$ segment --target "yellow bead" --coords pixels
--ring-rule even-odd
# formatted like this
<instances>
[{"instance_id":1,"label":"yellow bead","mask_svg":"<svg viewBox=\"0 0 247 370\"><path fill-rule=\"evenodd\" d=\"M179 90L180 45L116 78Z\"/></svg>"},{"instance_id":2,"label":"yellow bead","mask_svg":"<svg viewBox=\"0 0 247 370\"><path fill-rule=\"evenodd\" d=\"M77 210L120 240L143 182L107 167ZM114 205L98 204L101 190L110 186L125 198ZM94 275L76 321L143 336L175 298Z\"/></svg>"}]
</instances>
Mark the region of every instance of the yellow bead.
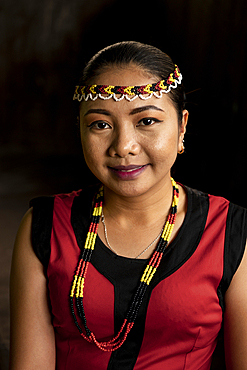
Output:
<instances>
[{"instance_id":1,"label":"yellow bead","mask_svg":"<svg viewBox=\"0 0 247 370\"><path fill-rule=\"evenodd\" d=\"M80 92L82 96L83 94L84 96L84 91L86 86L81 86Z\"/></svg>"},{"instance_id":2,"label":"yellow bead","mask_svg":"<svg viewBox=\"0 0 247 370\"><path fill-rule=\"evenodd\" d=\"M93 89L98 85L93 85L88 89L94 94L96 94L95 90Z\"/></svg>"},{"instance_id":3,"label":"yellow bead","mask_svg":"<svg viewBox=\"0 0 247 370\"><path fill-rule=\"evenodd\" d=\"M144 282L145 281L145 277L148 271L150 266L148 265L147 265L141 279L141 282Z\"/></svg>"},{"instance_id":4,"label":"yellow bead","mask_svg":"<svg viewBox=\"0 0 247 370\"><path fill-rule=\"evenodd\" d=\"M73 297L74 295L74 293L75 289L78 276L79 275L75 275L74 278L73 284L72 285L70 297Z\"/></svg>"},{"instance_id":5,"label":"yellow bead","mask_svg":"<svg viewBox=\"0 0 247 370\"><path fill-rule=\"evenodd\" d=\"M160 81L159 86L162 90L166 90L167 88L168 87L164 85L165 80L161 80L163 81Z\"/></svg>"},{"instance_id":6,"label":"yellow bead","mask_svg":"<svg viewBox=\"0 0 247 370\"><path fill-rule=\"evenodd\" d=\"M145 85L147 86L142 90L150 94L153 92L150 90L150 87L152 87L152 84L147 84L149 85Z\"/></svg>"},{"instance_id":7,"label":"yellow bead","mask_svg":"<svg viewBox=\"0 0 247 370\"><path fill-rule=\"evenodd\" d=\"M135 93L131 92L131 89L135 87L133 86L129 86L124 89L124 93L125 93L129 95L135 95Z\"/></svg>"},{"instance_id":8,"label":"yellow bead","mask_svg":"<svg viewBox=\"0 0 247 370\"><path fill-rule=\"evenodd\" d=\"M146 277L145 277L144 281L147 285L147 282L151 273L152 269L152 266L149 266L149 269L148 269Z\"/></svg>"},{"instance_id":9,"label":"yellow bead","mask_svg":"<svg viewBox=\"0 0 247 370\"><path fill-rule=\"evenodd\" d=\"M80 297L83 298L84 283L85 279L86 278L82 278L81 280L80 289Z\"/></svg>"},{"instance_id":10,"label":"yellow bead","mask_svg":"<svg viewBox=\"0 0 247 370\"><path fill-rule=\"evenodd\" d=\"M107 86L104 90L105 92L111 95L112 95L115 93L111 90L116 86L111 85Z\"/></svg>"},{"instance_id":11,"label":"yellow bead","mask_svg":"<svg viewBox=\"0 0 247 370\"><path fill-rule=\"evenodd\" d=\"M147 281L147 285L149 285L151 280L152 280L153 277L157 269L155 268L153 268L153 270L150 276Z\"/></svg>"},{"instance_id":12,"label":"yellow bead","mask_svg":"<svg viewBox=\"0 0 247 370\"><path fill-rule=\"evenodd\" d=\"M82 277L79 277L78 281L77 282L76 299L77 297L78 299L80 292L80 284Z\"/></svg>"}]
</instances>

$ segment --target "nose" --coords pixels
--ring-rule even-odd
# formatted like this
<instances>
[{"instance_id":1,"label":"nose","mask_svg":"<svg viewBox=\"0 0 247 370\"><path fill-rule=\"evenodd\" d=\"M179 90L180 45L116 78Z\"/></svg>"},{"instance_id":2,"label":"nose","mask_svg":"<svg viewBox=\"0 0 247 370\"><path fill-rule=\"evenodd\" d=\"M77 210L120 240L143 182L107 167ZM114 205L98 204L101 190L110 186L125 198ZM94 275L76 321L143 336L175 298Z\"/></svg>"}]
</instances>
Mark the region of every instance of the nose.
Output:
<instances>
[{"instance_id":1,"label":"nose","mask_svg":"<svg viewBox=\"0 0 247 370\"><path fill-rule=\"evenodd\" d=\"M115 131L112 142L109 149L109 155L112 156L117 156L123 158L129 155L133 155L134 156L139 154L140 150L140 145L138 142L135 131L129 127L123 127L115 130Z\"/></svg>"}]
</instances>

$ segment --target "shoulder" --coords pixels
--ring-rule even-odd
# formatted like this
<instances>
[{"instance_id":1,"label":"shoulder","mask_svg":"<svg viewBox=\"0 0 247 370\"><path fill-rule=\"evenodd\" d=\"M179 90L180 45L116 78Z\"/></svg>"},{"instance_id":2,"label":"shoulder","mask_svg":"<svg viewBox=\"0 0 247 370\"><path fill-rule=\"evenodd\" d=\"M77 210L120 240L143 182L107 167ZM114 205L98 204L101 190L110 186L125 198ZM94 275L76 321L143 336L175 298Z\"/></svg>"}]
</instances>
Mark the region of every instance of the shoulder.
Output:
<instances>
[{"instance_id":1,"label":"shoulder","mask_svg":"<svg viewBox=\"0 0 247 370\"><path fill-rule=\"evenodd\" d=\"M65 210L72 207L75 199L80 199L80 202L86 201L90 196L92 192L91 188L85 188L87 189L82 189L70 192L71 193L61 193L50 196L41 196L34 198L29 202L29 206L33 209L33 216L34 222L40 219L45 219L47 214L49 220L49 215L51 216L55 208L59 213L59 210L63 209Z\"/></svg>"},{"instance_id":2,"label":"shoulder","mask_svg":"<svg viewBox=\"0 0 247 370\"><path fill-rule=\"evenodd\" d=\"M16 243L14 244L18 244L19 241L23 239L29 242L31 239L31 230L33 215L33 208L31 207L26 213L22 219L16 237Z\"/></svg>"},{"instance_id":3,"label":"shoulder","mask_svg":"<svg viewBox=\"0 0 247 370\"><path fill-rule=\"evenodd\" d=\"M73 191L70 193L65 193L57 194L50 196L39 196L34 198L29 202L29 206L35 208L44 208L50 204L53 204L55 200L58 201L63 201L65 202L76 197L77 196L79 196L82 191L83 190L76 190L78 191Z\"/></svg>"},{"instance_id":4,"label":"shoulder","mask_svg":"<svg viewBox=\"0 0 247 370\"><path fill-rule=\"evenodd\" d=\"M64 229L64 221L78 224L80 229L90 216L90 209L93 197L97 189L96 185L68 193L58 194L51 196L43 196L35 198L30 201L30 206L32 207L31 232L31 239L34 252L45 268L47 268L49 261L51 249L50 241L53 227L61 223L62 227L60 230Z\"/></svg>"},{"instance_id":5,"label":"shoulder","mask_svg":"<svg viewBox=\"0 0 247 370\"><path fill-rule=\"evenodd\" d=\"M59 194L51 196L42 196L34 198L30 202L30 211L32 214L30 225L31 230L30 235L32 248L36 256L45 268L47 268L49 261L51 249L50 243L52 232L54 216L54 212L62 217L65 214L69 212L72 204L75 197L79 196L81 191L80 190L65 194Z\"/></svg>"},{"instance_id":6,"label":"shoulder","mask_svg":"<svg viewBox=\"0 0 247 370\"><path fill-rule=\"evenodd\" d=\"M34 365L38 362L39 358L47 364L47 368L54 368L48 364L54 364L55 353L52 349L54 342L54 336L53 331L47 298L47 283L42 265L33 250L31 241L32 211L30 208L23 218L17 234L12 257L10 280L10 293L11 353L11 368L38 368Z\"/></svg>"},{"instance_id":7,"label":"shoulder","mask_svg":"<svg viewBox=\"0 0 247 370\"><path fill-rule=\"evenodd\" d=\"M242 257L229 286L225 296L225 300L224 329L226 362L230 369L246 369L247 365L247 355L246 351L247 341L247 293L246 289L247 283L247 257L246 246L245 251Z\"/></svg>"},{"instance_id":8,"label":"shoulder","mask_svg":"<svg viewBox=\"0 0 247 370\"><path fill-rule=\"evenodd\" d=\"M39 262L34 253L32 246L32 230L33 210L31 207L26 213L23 218L21 222L16 236L15 243L13 251L12 260L12 274L19 270L19 267L23 265L23 266L28 267L35 265L37 268L37 263L39 266Z\"/></svg>"},{"instance_id":9,"label":"shoulder","mask_svg":"<svg viewBox=\"0 0 247 370\"><path fill-rule=\"evenodd\" d=\"M186 187L189 199L190 196L193 200L194 208L194 213L197 206L200 210L203 204L207 204L207 209L204 205L205 212L207 212L205 229L217 238L219 234L219 230L223 230L223 257L224 261L223 266L223 274L219 289L223 296L224 296L230 285L236 272L239 274L245 269L242 266L240 270L240 265L245 266L247 258L243 257L245 252L247 235L247 209L234 204L223 197L209 194L193 189Z\"/></svg>"},{"instance_id":10,"label":"shoulder","mask_svg":"<svg viewBox=\"0 0 247 370\"><path fill-rule=\"evenodd\" d=\"M247 212L247 209L233 203L227 199L221 196L215 195L210 194L184 185L182 185L184 188L188 196L188 198L192 198L195 201L204 202L208 202L211 208L215 208L215 210L219 213L220 213L226 209L228 213L230 218L235 219L236 217L240 217L245 220Z\"/></svg>"},{"instance_id":11,"label":"shoulder","mask_svg":"<svg viewBox=\"0 0 247 370\"><path fill-rule=\"evenodd\" d=\"M247 209L231 202L224 197L212 195L207 193L190 188L186 186L185 188L188 194L188 198L192 198L192 203L200 206L203 202L208 204L208 209L207 222L215 223L215 225L225 224L225 247L228 249L236 249L239 244L241 245L242 253L245 246L247 235Z\"/></svg>"},{"instance_id":12,"label":"shoulder","mask_svg":"<svg viewBox=\"0 0 247 370\"><path fill-rule=\"evenodd\" d=\"M224 230L224 279L226 284L225 289L229 286L232 277L240 263L244 253L247 236L247 209L243 207L234 204L223 197L209 194L187 187L186 188L189 200L191 197L192 212L196 213L196 208L201 210L204 205L204 212L197 212L197 216L201 214L206 214L206 221L205 228L216 235L219 230Z\"/></svg>"},{"instance_id":13,"label":"shoulder","mask_svg":"<svg viewBox=\"0 0 247 370\"><path fill-rule=\"evenodd\" d=\"M88 186L88 187L73 191L69 193L61 193L50 196L40 196L32 199L29 203L30 207L45 208L46 205L53 204L54 202L59 203L64 203L64 204L73 202L74 199L79 198L80 198L80 201L84 201L88 199L92 199L99 187L99 183L98 185Z\"/></svg>"},{"instance_id":14,"label":"shoulder","mask_svg":"<svg viewBox=\"0 0 247 370\"><path fill-rule=\"evenodd\" d=\"M189 196L191 196L191 197L203 200L207 200L213 203L218 204L228 204L231 202L225 198L221 196L209 194L209 193L195 189L185 185L182 185Z\"/></svg>"},{"instance_id":15,"label":"shoulder","mask_svg":"<svg viewBox=\"0 0 247 370\"><path fill-rule=\"evenodd\" d=\"M212 195L207 193L187 186L183 186L187 195L187 213L193 215L193 222L197 222L197 218L206 217L205 222L210 225L214 224L218 224L218 226L222 226L226 221L227 216L230 202L226 199L222 197Z\"/></svg>"}]
</instances>

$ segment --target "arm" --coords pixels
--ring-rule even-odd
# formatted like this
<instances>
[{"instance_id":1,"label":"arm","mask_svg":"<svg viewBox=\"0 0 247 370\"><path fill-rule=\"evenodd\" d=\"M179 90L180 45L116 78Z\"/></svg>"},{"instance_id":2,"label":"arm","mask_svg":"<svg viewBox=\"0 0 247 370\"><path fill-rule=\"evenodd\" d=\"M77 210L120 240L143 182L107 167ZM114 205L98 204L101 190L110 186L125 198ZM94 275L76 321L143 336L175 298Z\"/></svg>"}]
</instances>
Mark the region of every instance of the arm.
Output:
<instances>
[{"instance_id":1,"label":"arm","mask_svg":"<svg viewBox=\"0 0 247 370\"><path fill-rule=\"evenodd\" d=\"M224 317L225 347L225 354L227 370L243 370L247 369L247 252L245 247L245 252L239 267L234 276L225 296L226 309Z\"/></svg>"},{"instance_id":2,"label":"arm","mask_svg":"<svg viewBox=\"0 0 247 370\"><path fill-rule=\"evenodd\" d=\"M30 209L23 219L18 232L13 253L10 282L10 306L11 328L10 357L10 370L55 370L55 347L54 330L51 321L51 316L47 296L47 284L42 265L34 253L31 243L31 234L32 212Z\"/></svg>"}]
</instances>

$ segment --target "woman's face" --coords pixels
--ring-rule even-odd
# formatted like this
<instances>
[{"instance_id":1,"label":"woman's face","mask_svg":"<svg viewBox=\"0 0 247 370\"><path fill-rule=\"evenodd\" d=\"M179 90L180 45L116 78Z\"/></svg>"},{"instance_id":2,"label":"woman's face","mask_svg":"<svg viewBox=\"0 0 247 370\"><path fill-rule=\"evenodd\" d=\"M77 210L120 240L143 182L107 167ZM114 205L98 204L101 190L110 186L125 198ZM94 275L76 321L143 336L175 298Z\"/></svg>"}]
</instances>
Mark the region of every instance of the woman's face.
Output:
<instances>
[{"instance_id":1,"label":"woman's face","mask_svg":"<svg viewBox=\"0 0 247 370\"><path fill-rule=\"evenodd\" d=\"M163 94L162 98L153 97L146 100L138 98L130 102L125 99L117 102L113 99L106 100L98 99L81 103L80 111L80 125L82 146L86 162L89 168L98 179L110 190L119 195L129 197L138 196L153 191L157 191L170 182L170 170L175 161L177 154L182 148L182 142L186 127L188 115L187 111L183 112L183 123L179 126L177 113L168 95ZM123 68L113 67L96 77L93 83L101 85L118 85L123 86L144 85L157 82L157 78L149 76L137 67L129 67Z\"/></svg>"}]
</instances>

